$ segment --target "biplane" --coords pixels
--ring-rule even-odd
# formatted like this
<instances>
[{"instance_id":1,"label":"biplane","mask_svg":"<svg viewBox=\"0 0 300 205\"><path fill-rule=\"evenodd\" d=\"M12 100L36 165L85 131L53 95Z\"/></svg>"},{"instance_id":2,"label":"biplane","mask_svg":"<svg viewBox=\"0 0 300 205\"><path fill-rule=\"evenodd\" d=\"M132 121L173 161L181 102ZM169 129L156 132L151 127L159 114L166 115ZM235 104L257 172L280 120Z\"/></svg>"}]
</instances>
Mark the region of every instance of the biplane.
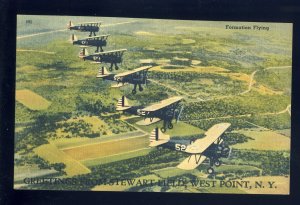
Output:
<instances>
[{"instance_id":1,"label":"biplane","mask_svg":"<svg viewBox=\"0 0 300 205\"><path fill-rule=\"evenodd\" d=\"M74 30L82 32L90 32L89 36L91 37L93 33L95 37L96 36L96 32L98 32L101 24L103 22L87 22L79 23L76 25L73 24L72 21L69 21L68 28L70 30Z\"/></svg>"},{"instance_id":2,"label":"biplane","mask_svg":"<svg viewBox=\"0 0 300 205\"><path fill-rule=\"evenodd\" d=\"M153 130L150 136L150 147L162 147L167 148L173 150L180 151L191 155L184 160L176 167L185 170L192 170L196 168L200 165L208 158L210 167L207 169L207 173L212 174L214 173L213 165L217 167L221 165L220 158L229 158L231 150L222 138L224 132L230 127L231 123L220 123L214 125L209 129L206 132L204 137L193 141L181 139L179 140L172 139L169 135L163 134L157 127Z\"/></svg>"},{"instance_id":3,"label":"biplane","mask_svg":"<svg viewBox=\"0 0 300 205\"><path fill-rule=\"evenodd\" d=\"M100 52L92 54L89 55L86 49L84 47L78 56L84 60L88 60L93 61L96 63L109 63L111 64L109 70L112 71L113 67L114 66L115 66L115 70L118 70L119 68L117 64L122 62L122 58L125 51L127 51L127 49L112 50L110 51Z\"/></svg>"},{"instance_id":4,"label":"biplane","mask_svg":"<svg viewBox=\"0 0 300 205\"><path fill-rule=\"evenodd\" d=\"M143 89L142 85L146 84L147 82L147 76L148 70L153 66L143 66L136 69L128 71L118 74L112 74L107 71L105 67L100 68L98 73L96 77L101 78L105 80L115 81L118 83L114 85L111 86L114 88L118 88L129 84L133 84L134 86L133 91L132 89L132 94L136 94L137 86L139 87L139 91L143 91Z\"/></svg>"},{"instance_id":5,"label":"biplane","mask_svg":"<svg viewBox=\"0 0 300 205\"><path fill-rule=\"evenodd\" d=\"M103 47L107 45L107 39L109 35L102 35L90 37L82 39L77 39L76 35L72 34L71 37L70 41L74 44L72 45L79 45L84 48L85 47L96 47L97 49L96 48L95 52L99 52L99 51L103 52Z\"/></svg>"},{"instance_id":6,"label":"biplane","mask_svg":"<svg viewBox=\"0 0 300 205\"><path fill-rule=\"evenodd\" d=\"M178 121L183 109L183 104L182 106L181 102L183 99L183 97L179 96L172 97L146 107L140 106L130 106L126 97L122 95L122 98L118 100L116 111L122 111L126 112L130 114L141 116L145 118L145 119L138 122L137 123L137 124L142 125L149 125L157 122L161 120L163 120L163 127L161 128L161 132L165 132L167 128L172 129L173 127L172 120L175 119L177 123Z\"/></svg>"}]
</instances>

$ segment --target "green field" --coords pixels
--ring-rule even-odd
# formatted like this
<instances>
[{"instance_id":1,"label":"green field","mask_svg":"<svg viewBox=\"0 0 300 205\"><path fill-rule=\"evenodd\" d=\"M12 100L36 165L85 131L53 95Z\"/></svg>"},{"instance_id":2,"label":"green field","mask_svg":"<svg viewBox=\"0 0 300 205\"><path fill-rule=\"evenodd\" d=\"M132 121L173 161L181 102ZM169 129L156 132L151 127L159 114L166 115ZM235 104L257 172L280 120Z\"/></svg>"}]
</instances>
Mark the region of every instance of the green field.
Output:
<instances>
[{"instance_id":1,"label":"green field","mask_svg":"<svg viewBox=\"0 0 300 205\"><path fill-rule=\"evenodd\" d=\"M51 104L51 102L50 102L41 96L29 90L25 89L23 90L16 90L16 100L18 101L25 106L32 110L43 110L48 108Z\"/></svg>"},{"instance_id":2,"label":"green field","mask_svg":"<svg viewBox=\"0 0 300 205\"><path fill-rule=\"evenodd\" d=\"M79 162L75 160L51 144L46 144L36 148L34 151L37 155L49 162L52 163L64 163L66 166L64 170L69 177L75 176L77 175L90 173L90 170Z\"/></svg>"},{"instance_id":3,"label":"green field","mask_svg":"<svg viewBox=\"0 0 300 205\"><path fill-rule=\"evenodd\" d=\"M136 150L135 150L128 152L102 157L97 158L93 159L86 160L82 160L81 163L88 167L91 167L96 165L109 163L113 162L127 159L135 157L147 155L151 150L152 149L146 148L142 148L144 149Z\"/></svg>"},{"instance_id":4,"label":"green field","mask_svg":"<svg viewBox=\"0 0 300 205\"><path fill-rule=\"evenodd\" d=\"M280 134L273 131L245 131L242 130L237 132L240 133L250 137L254 139L255 140L249 140L248 142L234 145L233 147L239 149L245 149L266 150L286 150L286 151L290 150L290 138L286 136Z\"/></svg>"}]
</instances>

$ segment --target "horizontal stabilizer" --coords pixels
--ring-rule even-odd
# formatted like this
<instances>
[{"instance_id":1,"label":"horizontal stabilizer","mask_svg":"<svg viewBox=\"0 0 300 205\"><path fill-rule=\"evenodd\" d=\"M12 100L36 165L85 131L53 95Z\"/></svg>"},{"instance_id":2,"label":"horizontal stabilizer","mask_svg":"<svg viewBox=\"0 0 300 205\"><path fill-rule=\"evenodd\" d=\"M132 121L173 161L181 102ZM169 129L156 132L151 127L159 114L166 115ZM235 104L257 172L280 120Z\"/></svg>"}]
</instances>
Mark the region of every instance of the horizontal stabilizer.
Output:
<instances>
[{"instance_id":1,"label":"horizontal stabilizer","mask_svg":"<svg viewBox=\"0 0 300 205\"><path fill-rule=\"evenodd\" d=\"M197 155L192 155L188 157L180 163L177 167L177 168L185 170L190 170L194 169L200 165L206 158L206 156L202 155L201 155L195 154Z\"/></svg>"},{"instance_id":2,"label":"horizontal stabilizer","mask_svg":"<svg viewBox=\"0 0 300 205\"><path fill-rule=\"evenodd\" d=\"M118 111L123 111L131 108L131 105L130 107L127 99L125 96L121 96L123 97L119 99L117 104L116 109Z\"/></svg>"},{"instance_id":3,"label":"horizontal stabilizer","mask_svg":"<svg viewBox=\"0 0 300 205\"><path fill-rule=\"evenodd\" d=\"M99 69L96 77L99 78L103 78L110 75L110 74L105 67L103 67L99 68Z\"/></svg>"},{"instance_id":4,"label":"horizontal stabilizer","mask_svg":"<svg viewBox=\"0 0 300 205\"><path fill-rule=\"evenodd\" d=\"M150 137L150 141L149 146L151 147L155 147L160 145L163 144L167 143L170 139L170 136L163 133L156 127L156 128L152 130Z\"/></svg>"},{"instance_id":5,"label":"horizontal stabilizer","mask_svg":"<svg viewBox=\"0 0 300 205\"><path fill-rule=\"evenodd\" d=\"M151 121L150 118L145 118L145 120L141 120L135 123L138 125L140 125L145 126L150 125L154 123L158 122L162 119L157 118L153 118Z\"/></svg>"}]
</instances>

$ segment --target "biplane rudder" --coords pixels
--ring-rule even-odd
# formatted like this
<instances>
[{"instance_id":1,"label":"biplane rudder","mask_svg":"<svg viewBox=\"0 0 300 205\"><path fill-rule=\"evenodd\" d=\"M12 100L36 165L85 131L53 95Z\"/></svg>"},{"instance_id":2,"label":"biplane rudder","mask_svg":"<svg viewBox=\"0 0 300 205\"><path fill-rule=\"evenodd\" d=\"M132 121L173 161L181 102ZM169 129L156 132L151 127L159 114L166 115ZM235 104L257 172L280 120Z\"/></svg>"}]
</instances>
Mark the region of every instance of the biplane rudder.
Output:
<instances>
[{"instance_id":1,"label":"biplane rudder","mask_svg":"<svg viewBox=\"0 0 300 205\"><path fill-rule=\"evenodd\" d=\"M152 130L150 137L150 141L149 146L151 147L155 147L166 143L169 142L170 138L170 136L165 134L161 132L159 128L156 127L156 128Z\"/></svg>"},{"instance_id":2,"label":"biplane rudder","mask_svg":"<svg viewBox=\"0 0 300 205\"><path fill-rule=\"evenodd\" d=\"M89 54L86 48L82 48L79 54L79 58L83 58L81 59L85 60L85 57L89 55Z\"/></svg>"},{"instance_id":3,"label":"biplane rudder","mask_svg":"<svg viewBox=\"0 0 300 205\"><path fill-rule=\"evenodd\" d=\"M72 21L70 20L67 27L69 30L72 30L72 27L74 27L74 25Z\"/></svg>"},{"instance_id":4,"label":"biplane rudder","mask_svg":"<svg viewBox=\"0 0 300 205\"><path fill-rule=\"evenodd\" d=\"M99 78L104 78L110 75L111 75L111 73L107 71L106 67L102 66L101 69L100 67L98 73L96 77Z\"/></svg>"},{"instance_id":5,"label":"biplane rudder","mask_svg":"<svg viewBox=\"0 0 300 205\"><path fill-rule=\"evenodd\" d=\"M117 111L122 111L130 109L131 107L128 102L127 98L124 96L122 96L118 101L116 108Z\"/></svg>"},{"instance_id":6,"label":"biplane rudder","mask_svg":"<svg viewBox=\"0 0 300 205\"><path fill-rule=\"evenodd\" d=\"M71 34L69 41L69 42L74 44L74 42L78 40L77 36L75 34Z\"/></svg>"}]
</instances>

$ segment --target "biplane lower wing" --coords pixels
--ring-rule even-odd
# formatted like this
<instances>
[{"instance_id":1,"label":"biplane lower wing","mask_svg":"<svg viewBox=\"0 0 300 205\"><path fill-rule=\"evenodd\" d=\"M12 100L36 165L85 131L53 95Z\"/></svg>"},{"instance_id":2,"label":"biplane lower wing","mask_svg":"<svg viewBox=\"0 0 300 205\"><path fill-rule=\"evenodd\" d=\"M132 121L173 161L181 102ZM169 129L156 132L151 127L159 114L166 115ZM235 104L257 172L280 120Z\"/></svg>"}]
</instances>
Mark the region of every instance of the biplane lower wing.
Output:
<instances>
[{"instance_id":1,"label":"biplane lower wing","mask_svg":"<svg viewBox=\"0 0 300 205\"><path fill-rule=\"evenodd\" d=\"M118 88L128 85L128 83L118 83L120 84L115 84L110 87L112 88Z\"/></svg>"},{"instance_id":2,"label":"biplane lower wing","mask_svg":"<svg viewBox=\"0 0 300 205\"><path fill-rule=\"evenodd\" d=\"M180 163L177 167L177 168L185 170L192 170L199 166L202 162L203 163L206 158L206 156L199 154L194 154L188 157Z\"/></svg>"},{"instance_id":3,"label":"biplane lower wing","mask_svg":"<svg viewBox=\"0 0 300 205\"><path fill-rule=\"evenodd\" d=\"M135 123L138 125L146 126L149 125L153 124L162 120L159 118L153 118L151 121L150 118L145 118L145 120L141 120Z\"/></svg>"}]
</instances>

